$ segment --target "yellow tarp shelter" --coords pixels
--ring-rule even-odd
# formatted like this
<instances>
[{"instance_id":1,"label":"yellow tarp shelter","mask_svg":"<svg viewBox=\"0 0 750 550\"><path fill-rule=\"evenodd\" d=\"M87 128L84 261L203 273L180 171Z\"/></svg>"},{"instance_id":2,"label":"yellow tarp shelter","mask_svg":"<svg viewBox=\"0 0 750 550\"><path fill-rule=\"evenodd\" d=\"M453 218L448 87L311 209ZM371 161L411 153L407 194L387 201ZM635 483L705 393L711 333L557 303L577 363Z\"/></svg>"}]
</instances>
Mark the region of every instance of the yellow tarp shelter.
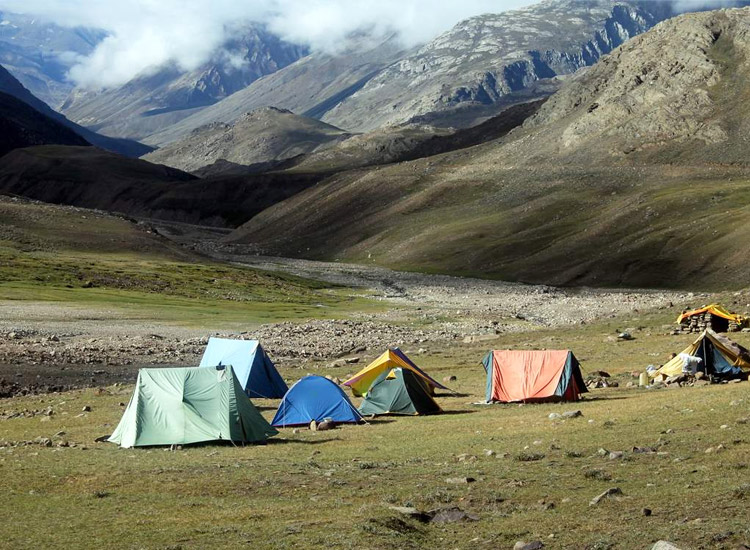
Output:
<instances>
[{"instance_id":1,"label":"yellow tarp shelter","mask_svg":"<svg viewBox=\"0 0 750 550\"><path fill-rule=\"evenodd\" d=\"M423 371L415 364L398 348L393 348L388 350L351 378L343 383L343 385L349 386L355 396L364 396L376 380L383 372L398 368L406 369L414 373L424 380L433 394L435 388L448 389L433 379Z\"/></svg>"},{"instance_id":2,"label":"yellow tarp shelter","mask_svg":"<svg viewBox=\"0 0 750 550\"><path fill-rule=\"evenodd\" d=\"M750 370L750 353L746 348L711 330L707 329L689 346L682 352L688 355L700 357L702 361L699 370L709 374L721 376L735 376L741 374L741 372ZM682 372L683 362L679 355L678 355L653 373L653 378L661 374L667 377L677 375Z\"/></svg>"},{"instance_id":3,"label":"yellow tarp shelter","mask_svg":"<svg viewBox=\"0 0 750 550\"><path fill-rule=\"evenodd\" d=\"M738 325L743 326L748 320L747 318L741 315L731 313L722 306L718 304L710 304L712 305L705 306L701 308L683 313L678 316L677 323L681 323L692 316L707 313L726 319L731 322L737 323Z\"/></svg>"}]
</instances>

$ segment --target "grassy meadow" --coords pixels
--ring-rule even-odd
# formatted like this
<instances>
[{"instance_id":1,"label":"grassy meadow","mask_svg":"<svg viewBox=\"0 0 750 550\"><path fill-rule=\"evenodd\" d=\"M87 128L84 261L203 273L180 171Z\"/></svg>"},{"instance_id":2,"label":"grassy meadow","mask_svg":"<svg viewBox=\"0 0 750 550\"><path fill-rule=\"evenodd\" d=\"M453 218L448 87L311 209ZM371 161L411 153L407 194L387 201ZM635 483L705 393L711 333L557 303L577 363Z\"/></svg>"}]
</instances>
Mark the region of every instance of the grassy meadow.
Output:
<instances>
[{"instance_id":1,"label":"grassy meadow","mask_svg":"<svg viewBox=\"0 0 750 550\"><path fill-rule=\"evenodd\" d=\"M511 548L517 540L543 540L546 548L646 548L657 539L669 539L687 548L732 548L750 540L747 512L750 501L750 383L694 388L651 390L624 387L631 371L683 348L691 337L664 335L672 313L662 312L600 324L499 336L495 342L438 347L415 357L434 377L458 376L451 385L458 395L442 394L438 399L447 414L428 417L389 417L325 432L285 430L263 446L200 445L172 452L161 448L123 450L93 439L113 432L133 388L128 385L0 401L3 414L52 407L53 415L0 420L0 461L3 525L0 546L19 549L40 547L151 549L248 548ZM486 347L573 348L587 371L607 369L621 387L594 391L578 404L473 406L483 398L484 376L478 363ZM413 506L425 511L454 505L477 516L478 521L426 525L392 510L389 506ZM608 337L619 326L636 326L633 342L611 342ZM623 494L591 507L591 499L614 486ZM549 413L581 409L581 418L550 421ZM32 441L40 436L52 439L52 445L11 446L7 442ZM255 403L270 420L277 402L258 399ZM305 373L287 368L281 372L290 383ZM339 377L350 373L352 367L324 370ZM624 457L612 460L599 451L624 451ZM633 453L633 447L651 447L655 453ZM474 478L472 483L455 483L455 478ZM750 344L748 335L738 335L739 342ZM76 446L57 447L62 440Z\"/></svg>"},{"instance_id":2,"label":"grassy meadow","mask_svg":"<svg viewBox=\"0 0 750 550\"><path fill-rule=\"evenodd\" d=\"M380 310L379 306L362 295L336 286L283 274L240 268L217 262L183 248L128 220L85 209L69 208L0 198L0 301L55 303L62 306L113 311L134 321L157 321L196 327L209 325L218 329L231 329L249 324L298 319L342 317L355 312Z\"/></svg>"}]
</instances>

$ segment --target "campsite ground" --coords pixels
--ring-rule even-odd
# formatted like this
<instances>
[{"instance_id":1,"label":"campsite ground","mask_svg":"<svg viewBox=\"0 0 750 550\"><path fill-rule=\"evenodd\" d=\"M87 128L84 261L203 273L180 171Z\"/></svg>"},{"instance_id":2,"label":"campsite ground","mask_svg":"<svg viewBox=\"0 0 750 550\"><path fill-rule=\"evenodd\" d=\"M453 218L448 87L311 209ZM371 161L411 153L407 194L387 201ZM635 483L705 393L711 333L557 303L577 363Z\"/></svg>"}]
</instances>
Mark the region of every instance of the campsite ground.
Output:
<instances>
[{"instance_id":1,"label":"campsite ground","mask_svg":"<svg viewBox=\"0 0 750 550\"><path fill-rule=\"evenodd\" d=\"M252 259L254 269L171 253L122 221L100 222L100 232L139 246L132 252L70 249L48 244L61 234L39 236L52 213L44 211L32 232L20 214L10 232L24 231L23 246L0 244L0 336L0 389L14 396L0 400L0 489L3 495L0 547L137 548L171 549L226 548L511 548L517 540L543 540L547 548L643 548L663 537L693 548L734 548L750 541L747 522L750 383L667 390L626 389L631 373L686 347L692 337L670 334L678 310L718 299L734 309L747 310L750 292L710 294L559 289L390 272L368 267ZM265 446L204 445L171 452L162 448L126 450L94 440L113 431L131 394L134 375L139 366L195 364L208 335L244 333L261 338L289 383L309 372L345 377L391 345L399 345L436 378L457 376L449 385L458 393L437 397L447 414L420 418L387 418L325 432L283 430ZM484 379L479 362L488 348L572 348L588 372L607 370L621 387L595 391L575 405L482 406ZM389 507L412 506L424 511L456 505L478 520L426 525ZM72 231L70 242L82 242L90 213L68 208L53 225ZM592 497L617 486L623 494L590 507ZM552 421L547 415L580 408L583 417ZM255 402L270 419L276 402L259 400ZM625 452L620 459L600 455L600 449ZM632 332L633 341L616 341L621 330ZM750 345L750 334L738 334L737 341ZM655 452L636 453L633 447L648 447ZM265 269L292 273L282 277Z\"/></svg>"}]
</instances>

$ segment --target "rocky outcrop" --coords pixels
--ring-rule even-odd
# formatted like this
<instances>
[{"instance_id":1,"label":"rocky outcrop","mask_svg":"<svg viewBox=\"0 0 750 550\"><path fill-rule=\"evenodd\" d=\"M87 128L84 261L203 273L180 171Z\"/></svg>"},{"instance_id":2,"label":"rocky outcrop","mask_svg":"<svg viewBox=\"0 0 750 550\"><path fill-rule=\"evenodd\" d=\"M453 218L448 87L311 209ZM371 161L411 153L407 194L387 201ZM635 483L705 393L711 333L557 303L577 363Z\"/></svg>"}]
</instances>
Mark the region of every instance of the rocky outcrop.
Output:
<instances>
[{"instance_id":1,"label":"rocky outcrop","mask_svg":"<svg viewBox=\"0 0 750 550\"><path fill-rule=\"evenodd\" d=\"M668 3L607 0L547 0L524 9L497 14L488 14L466 20L409 56L383 70L360 90L325 115L323 119L340 127L358 131L370 129L384 124L402 122L417 115L449 109L466 103L493 104L512 94L525 90L537 81L570 74L591 65L629 39L649 29L659 22L673 15Z\"/></svg>"}]
</instances>

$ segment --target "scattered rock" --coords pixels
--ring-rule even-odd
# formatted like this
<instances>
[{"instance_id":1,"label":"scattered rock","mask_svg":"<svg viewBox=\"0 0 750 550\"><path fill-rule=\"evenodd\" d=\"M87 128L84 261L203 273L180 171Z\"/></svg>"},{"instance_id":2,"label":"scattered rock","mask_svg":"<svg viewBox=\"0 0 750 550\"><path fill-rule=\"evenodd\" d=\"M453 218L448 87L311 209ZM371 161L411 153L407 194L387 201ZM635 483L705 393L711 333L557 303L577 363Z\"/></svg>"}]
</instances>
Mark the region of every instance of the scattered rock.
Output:
<instances>
[{"instance_id":1,"label":"scattered rock","mask_svg":"<svg viewBox=\"0 0 750 550\"><path fill-rule=\"evenodd\" d=\"M336 426L334 422L330 421L324 421L317 424L317 430L320 431L325 431L335 429Z\"/></svg>"},{"instance_id":2,"label":"scattered rock","mask_svg":"<svg viewBox=\"0 0 750 550\"><path fill-rule=\"evenodd\" d=\"M542 541L533 541L531 542L519 541L514 545L513 550L540 550L544 548L544 545Z\"/></svg>"},{"instance_id":3,"label":"scattered rock","mask_svg":"<svg viewBox=\"0 0 750 550\"><path fill-rule=\"evenodd\" d=\"M621 451L613 451L609 453L609 459L612 460L622 459L624 457L624 453Z\"/></svg>"},{"instance_id":4,"label":"scattered rock","mask_svg":"<svg viewBox=\"0 0 750 550\"><path fill-rule=\"evenodd\" d=\"M82 412L89 412L91 411L91 407L89 405L85 405L82 409Z\"/></svg>"},{"instance_id":5,"label":"scattered rock","mask_svg":"<svg viewBox=\"0 0 750 550\"><path fill-rule=\"evenodd\" d=\"M661 540L657 542L652 546L651 550L679 550L681 549L670 542Z\"/></svg>"},{"instance_id":6,"label":"scattered rock","mask_svg":"<svg viewBox=\"0 0 750 550\"><path fill-rule=\"evenodd\" d=\"M417 520L421 522L425 523L431 520L431 516L427 513L421 511L413 507L390 506L389 508L394 511L398 513L409 517Z\"/></svg>"},{"instance_id":7,"label":"scattered rock","mask_svg":"<svg viewBox=\"0 0 750 550\"><path fill-rule=\"evenodd\" d=\"M476 479L472 477L456 477L454 478L448 478L444 481L449 484L467 484L472 483L476 481Z\"/></svg>"},{"instance_id":8,"label":"scattered rock","mask_svg":"<svg viewBox=\"0 0 750 550\"><path fill-rule=\"evenodd\" d=\"M610 488L605 491L590 501L589 505L592 506L597 505L603 500L608 499L615 496L622 495L622 490L616 487L614 488Z\"/></svg>"},{"instance_id":9,"label":"scattered rock","mask_svg":"<svg viewBox=\"0 0 750 550\"><path fill-rule=\"evenodd\" d=\"M548 418L553 420L562 418L561 414L555 412L548 414Z\"/></svg>"},{"instance_id":10,"label":"scattered rock","mask_svg":"<svg viewBox=\"0 0 750 550\"><path fill-rule=\"evenodd\" d=\"M451 507L443 509L431 511L428 514L432 515L431 523L451 523L463 521L478 521L480 517L462 510L457 507Z\"/></svg>"},{"instance_id":11,"label":"scattered rock","mask_svg":"<svg viewBox=\"0 0 750 550\"><path fill-rule=\"evenodd\" d=\"M573 411L567 411L563 413L562 412L562 417L567 418L575 418L583 416L582 412L580 410L577 410Z\"/></svg>"},{"instance_id":12,"label":"scattered rock","mask_svg":"<svg viewBox=\"0 0 750 550\"><path fill-rule=\"evenodd\" d=\"M643 508L642 511L643 516L648 517L650 517L652 514L652 510L649 508Z\"/></svg>"},{"instance_id":13,"label":"scattered rock","mask_svg":"<svg viewBox=\"0 0 750 550\"><path fill-rule=\"evenodd\" d=\"M451 375L443 378L442 381L447 383L448 382L453 382L457 380L457 378L455 375Z\"/></svg>"}]
</instances>

